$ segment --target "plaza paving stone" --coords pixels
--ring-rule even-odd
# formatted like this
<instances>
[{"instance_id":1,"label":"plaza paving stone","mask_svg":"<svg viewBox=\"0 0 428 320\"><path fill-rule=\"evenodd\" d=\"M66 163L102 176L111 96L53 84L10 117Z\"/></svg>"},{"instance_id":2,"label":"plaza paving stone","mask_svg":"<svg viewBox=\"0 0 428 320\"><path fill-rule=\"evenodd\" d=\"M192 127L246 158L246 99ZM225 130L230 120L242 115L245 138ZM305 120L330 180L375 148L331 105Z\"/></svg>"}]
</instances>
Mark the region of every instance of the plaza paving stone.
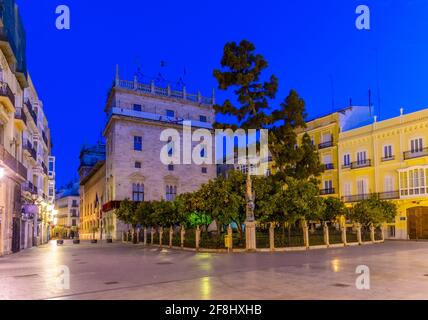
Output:
<instances>
[{"instance_id":1,"label":"plaza paving stone","mask_svg":"<svg viewBox=\"0 0 428 320\"><path fill-rule=\"evenodd\" d=\"M428 299L428 242L416 242L394 241L381 244L335 249L280 253L213 254L185 252L170 250L163 252L155 248L146 248L141 245L90 243L75 245L67 241L64 246L56 246L55 242L16 254L0 258L0 299L160 299L164 300L199 299L209 300L228 299L365 299ZM358 265L367 265L370 269L371 290L358 290L354 284L358 276L355 272ZM58 267L64 265L70 269L70 289L58 289L56 285L59 271Z\"/></svg>"}]
</instances>

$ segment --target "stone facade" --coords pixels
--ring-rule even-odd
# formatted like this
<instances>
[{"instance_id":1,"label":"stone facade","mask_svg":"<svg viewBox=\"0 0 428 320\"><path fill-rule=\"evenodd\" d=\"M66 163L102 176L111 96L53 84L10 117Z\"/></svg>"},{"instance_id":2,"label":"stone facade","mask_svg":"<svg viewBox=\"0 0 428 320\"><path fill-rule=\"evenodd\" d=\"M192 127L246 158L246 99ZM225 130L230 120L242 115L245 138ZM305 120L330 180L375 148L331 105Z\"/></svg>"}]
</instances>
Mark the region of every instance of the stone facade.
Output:
<instances>
[{"instance_id":1,"label":"stone facade","mask_svg":"<svg viewBox=\"0 0 428 320\"><path fill-rule=\"evenodd\" d=\"M0 36L0 169L0 256L46 242L49 238L49 232L53 216L53 212L55 169L54 159L51 155L50 131L43 109L43 105L38 96L32 81L26 69L25 34L19 14L18 8L13 1L7 1L2 9Z\"/></svg>"},{"instance_id":2,"label":"stone facade","mask_svg":"<svg viewBox=\"0 0 428 320\"><path fill-rule=\"evenodd\" d=\"M166 129L177 129L181 140L170 143L172 154L183 150L183 121L191 121L193 133L198 129L205 129L211 131L214 114L212 107L213 99L203 98L199 93L195 95L187 94L185 88L181 91L174 91L169 88L158 88L153 84L140 84L136 79L132 82L121 80L117 76L115 84L110 93L105 110L108 117L108 122L104 132L106 140L105 187L105 198L103 198L103 220L101 225L105 238L107 230L114 230L108 235L115 239L121 239L121 233L128 228L117 221L114 213L120 202L125 199L130 199L134 201L145 201L165 199L172 200L179 194L193 191L216 176L216 167L214 163L214 141L207 142L204 148L204 154L212 159L212 163L196 164L176 164L172 165L164 164L160 158L161 150L169 143L160 141L161 133ZM202 141L191 142L192 149ZM85 197L89 196L85 184ZM82 213L89 209L82 207ZM89 205L83 199L85 207ZM101 179L100 186L97 190L101 191Z\"/></svg>"}]
</instances>

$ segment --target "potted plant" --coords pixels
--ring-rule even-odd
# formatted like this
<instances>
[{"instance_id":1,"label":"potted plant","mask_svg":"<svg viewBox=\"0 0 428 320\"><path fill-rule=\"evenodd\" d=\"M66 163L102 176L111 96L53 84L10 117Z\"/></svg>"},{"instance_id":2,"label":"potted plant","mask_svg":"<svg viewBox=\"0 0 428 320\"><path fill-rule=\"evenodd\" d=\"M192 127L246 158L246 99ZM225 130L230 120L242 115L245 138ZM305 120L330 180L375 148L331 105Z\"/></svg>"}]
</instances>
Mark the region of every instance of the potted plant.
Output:
<instances>
[{"instance_id":1,"label":"potted plant","mask_svg":"<svg viewBox=\"0 0 428 320\"><path fill-rule=\"evenodd\" d=\"M93 244L97 243L97 240L95 234L99 230L97 226L92 226L90 229L92 233L93 236L92 237L91 243L95 243Z\"/></svg>"},{"instance_id":2,"label":"potted plant","mask_svg":"<svg viewBox=\"0 0 428 320\"><path fill-rule=\"evenodd\" d=\"M106 226L107 236L107 243L112 243L113 241L112 237L112 233L114 230L114 226L111 224L110 224Z\"/></svg>"}]
</instances>

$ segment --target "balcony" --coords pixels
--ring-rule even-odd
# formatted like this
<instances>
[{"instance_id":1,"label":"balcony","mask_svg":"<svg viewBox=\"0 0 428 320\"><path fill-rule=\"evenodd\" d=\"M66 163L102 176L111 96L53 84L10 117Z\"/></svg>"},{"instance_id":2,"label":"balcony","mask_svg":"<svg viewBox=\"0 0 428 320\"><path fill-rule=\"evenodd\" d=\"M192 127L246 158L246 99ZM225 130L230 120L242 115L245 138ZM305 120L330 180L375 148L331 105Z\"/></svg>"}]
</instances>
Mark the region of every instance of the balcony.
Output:
<instances>
[{"instance_id":1,"label":"balcony","mask_svg":"<svg viewBox=\"0 0 428 320\"><path fill-rule=\"evenodd\" d=\"M121 201L111 201L103 205L102 210L103 212L107 212L111 211L120 207Z\"/></svg>"},{"instance_id":2,"label":"balcony","mask_svg":"<svg viewBox=\"0 0 428 320\"><path fill-rule=\"evenodd\" d=\"M416 151L414 151L416 150L404 152L404 160L407 160L422 157L428 156L428 148L424 148Z\"/></svg>"},{"instance_id":3,"label":"balcony","mask_svg":"<svg viewBox=\"0 0 428 320\"><path fill-rule=\"evenodd\" d=\"M27 115L26 117L25 113L22 108L17 108L15 114L15 120L22 122L22 123L21 127L24 128L27 124Z\"/></svg>"},{"instance_id":4,"label":"balcony","mask_svg":"<svg viewBox=\"0 0 428 320\"><path fill-rule=\"evenodd\" d=\"M44 131L42 131L42 138L44 142L46 145L47 147L48 145L48 139Z\"/></svg>"},{"instance_id":5,"label":"balcony","mask_svg":"<svg viewBox=\"0 0 428 320\"><path fill-rule=\"evenodd\" d=\"M2 161L8 168L16 173L22 177L25 178L27 177L27 170L22 163L21 163L5 149L3 145L0 144L0 161Z\"/></svg>"},{"instance_id":6,"label":"balcony","mask_svg":"<svg viewBox=\"0 0 428 320\"><path fill-rule=\"evenodd\" d=\"M15 109L15 96L9 86L7 82L0 81L0 102L4 104L8 111L11 112Z\"/></svg>"},{"instance_id":7,"label":"balcony","mask_svg":"<svg viewBox=\"0 0 428 320\"><path fill-rule=\"evenodd\" d=\"M379 193L378 195L380 200L388 200L399 199L400 197L400 192L398 191L389 191L391 192L387 192Z\"/></svg>"},{"instance_id":8,"label":"balcony","mask_svg":"<svg viewBox=\"0 0 428 320\"><path fill-rule=\"evenodd\" d=\"M399 191L391 191L387 192L377 193L365 194L348 196L344 196L343 198L344 202L348 203L359 202L365 200L366 200L372 197L376 197L381 200L390 200L399 199L400 195Z\"/></svg>"},{"instance_id":9,"label":"balcony","mask_svg":"<svg viewBox=\"0 0 428 320\"><path fill-rule=\"evenodd\" d=\"M36 126L37 126L37 115L34 110L32 105L29 99L26 99L24 102L24 104L27 108L28 112L30 113L31 117L33 120Z\"/></svg>"},{"instance_id":10,"label":"balcony","mask_svg":"<svg viewBox=\"0 0 428 320\"><path fill-rule=\"evenodd\" d=\"M44 174L47 175L48 175L48 170L44 162L42 162L41 165L43 169Z\"/></svg>"},{"instance_id":11,"label":"balcony","mask_svg":"<svg viewBox=\"0 0 428 320\"><path fill-rule=\"evenodd\" d=\"M334 164L332 163L328 163L330 164L324 164L325 170L333 170L334 168Z\"/></svg>"},{"instance_id":12,"label":"balcony","mask_svg":"<svg viewBox=\"0 0 428 320\"><path fill-rule=\"evenodd\" d=\"M350 169L351 167L351 163L347 163L342 165L342 169Z\"/></svg>"},{"instance_id":13,"label":"balcony","mask_svg":"<svg viewBox=\"0 0 428 320\"><path fill-rule=\"evenodd\" d=\"M371 196L371 194L362 194L360 195L344 196L343 199L344 202L349 203L358 202L369 199Z\"/></svg>"},{"instance_id":14,"label":"balcony","mask_svg":"<svg viewBox=\"0 0 428 320\"><path fill-rule=\"evenodd\" d=\"M365 159L367 160L356 161L358 162L352 162L351 165L351 169L356 169L370 167L372 166L372 161L369 159Z\"/></svg>"},{"instance_id":15,"label":"balcony","mask_svg":"<svg viewBox=\"0 0 428 320\"><path fill-rule=\"evenodd\" d=\"M37 153L35 149L33 147L30 141L27 140L27 144L24 144L24 150L28 152L35 161L37 161Z\"/></svg>"},{"instance_id":16,"label":"balcony","mask_svg":"<svg viewBox=\"0 0 428 320\"><path fill-rule=\"evenodd\" d=\"M320 190L320 195L332 195L336 193L334 188L329 188L331 189L324 189Z\"/></svg>"},{"instance_id":17,"label":"balcony","mask_svg":"<svg viewBox=\"0 0 428 320\"><path fill-rule=\"evenodd\" d=\"M333 140L325 142L319 144L318 147L318 149L323 149L331 147L334 145Z\"/></svg>"},{"instance_id":18,"label":"balcony","mask_svg":"<svg viewBox=\"0 0 428 320\"><path fill-rule=\"evenodd\" d=\"M29 193L37 195L38 193L38 188L32 183L28 181L22 185L23 192L24 191L29 192Z\"/></svg>"},{"instance_id":19,"label":"balcony","mask_svg":"<svg viewBox=\"0 0 428 320\"><path fill-rule=\"evenodd\" d=\"M391 161L395 160L395 156L391 155L393 156L382 157L381 161L384 162Z\"/></svg>"}]
</instances>

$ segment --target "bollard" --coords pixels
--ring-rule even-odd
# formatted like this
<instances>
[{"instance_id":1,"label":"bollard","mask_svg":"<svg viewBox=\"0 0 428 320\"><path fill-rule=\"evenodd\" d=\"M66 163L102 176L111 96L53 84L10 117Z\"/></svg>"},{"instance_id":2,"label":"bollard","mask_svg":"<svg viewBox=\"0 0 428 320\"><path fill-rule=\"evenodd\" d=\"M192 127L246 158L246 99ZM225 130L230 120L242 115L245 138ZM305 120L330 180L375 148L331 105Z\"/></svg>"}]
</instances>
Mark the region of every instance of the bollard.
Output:
<instances>
[{"instance_id":1,"label":"bollard","mask_svg":"<svg viewBox=\"0 0 428 320\"><path fill-rule=\"evenodd\" d=\"M327 247L331 246L330 245L329 238L329 231L328 224L329 223L325 222L323 224L324 241L324 242Z\"/></svg>"},{"instance_id":2,"label":"bollard","mask_svg":"<svg viewBox=\"0 0 428 320\"><path fill-rule=\"evenodd\" d=\"M275 249L274 237L275 227L274 223L270 223L269 232L269 240L270 250L272 251L276 250Z\"/></svg>"}]
</instances>

